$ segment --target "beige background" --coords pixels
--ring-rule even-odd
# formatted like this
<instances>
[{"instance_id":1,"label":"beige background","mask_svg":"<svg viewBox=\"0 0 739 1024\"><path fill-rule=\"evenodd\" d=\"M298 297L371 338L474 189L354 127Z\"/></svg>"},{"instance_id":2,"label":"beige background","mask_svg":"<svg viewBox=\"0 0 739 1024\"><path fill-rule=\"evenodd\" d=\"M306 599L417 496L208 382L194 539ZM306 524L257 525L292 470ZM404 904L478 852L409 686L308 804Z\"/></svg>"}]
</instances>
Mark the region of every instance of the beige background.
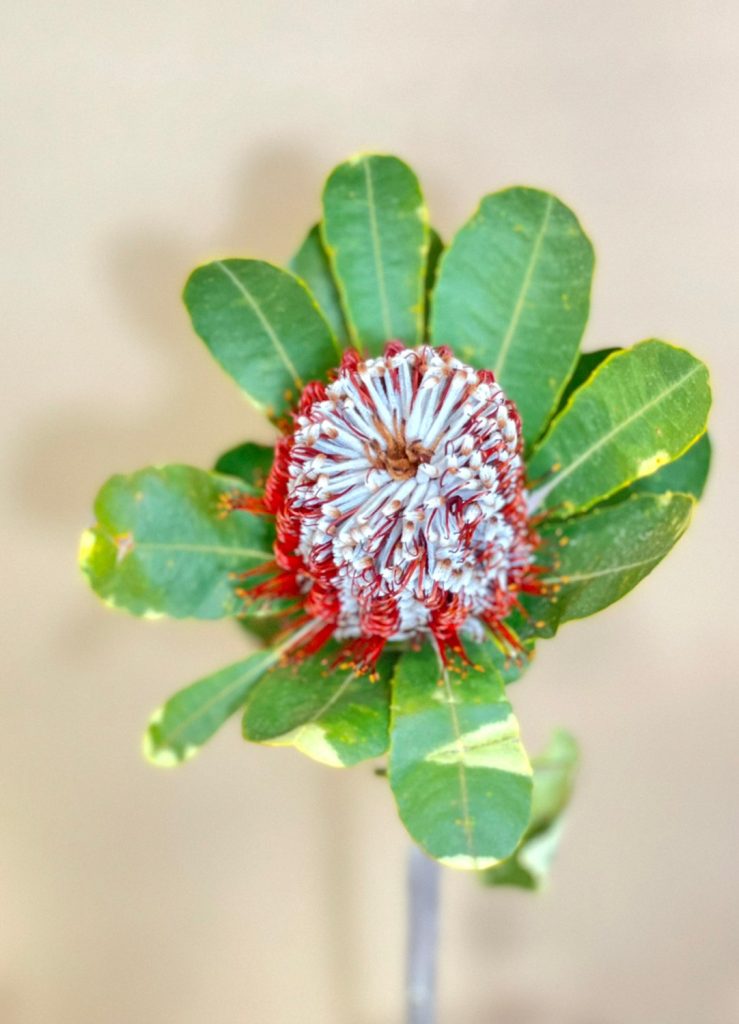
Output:
<instances>
[{"instance_id":1,"label":"beige background","mask_svg":"<svg viewBox=\"0 0 739 1024\"><path fill-rule=\"evenodd\" d=\"M486 191L519 181L555 190L578 211L598 247L598 268L587 345L622 344L653 334L682 341L709 360L716 380L714 480L689 535L671 559L624 604L542 646L536 667L513 694L531 748L558 722L576 730L586 751L582 780L552 889L539 899L513 892L484 893L463 873L445 876L440 1024L726 1024L739 1019L736 809L737 757L736 501L738 201L737 81L739 8L732 2L357 2L19 2L4 14L2 428L4 605L0 787L0 1024L263 1024L388 1024L400 1021L405 839L385 787L366 770L333 772L289 752L243 747L234 722L201 757L177 773L159 772L140 761L137 742L149 711L178 686L241 655L243 640L229 624L151 624L105 612L77 579L74 550L97 487L108 474L166 460L206 464L226 445L270 436L190 332L178 295L190 266L218 253L285 259L316 212L320 183L333 164L360 147L396 151L414 163L424 182L435 221L448 237Z\"/></svg>"}]
</instances>

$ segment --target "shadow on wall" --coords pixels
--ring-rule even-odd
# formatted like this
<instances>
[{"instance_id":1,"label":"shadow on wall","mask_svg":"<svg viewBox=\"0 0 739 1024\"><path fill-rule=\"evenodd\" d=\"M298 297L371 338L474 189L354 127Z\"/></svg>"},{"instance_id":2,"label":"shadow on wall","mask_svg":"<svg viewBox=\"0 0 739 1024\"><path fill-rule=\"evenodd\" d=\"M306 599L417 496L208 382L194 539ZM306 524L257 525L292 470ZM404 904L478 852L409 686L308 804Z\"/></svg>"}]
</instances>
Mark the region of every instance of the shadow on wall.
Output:
<instances>
[{"instance_id":1,"label":"shadow on wall","mask_svg":"<svg viewBox=\"0 0 739 1024\"><path fill-rule=\"evenodd\" d=\"M155 354L157 380L166 380L166 387L142 399L130 378L128 353L110 353L107 338L89 337L91 376L80 381L79 396L73 404L40 412L25 433L12 491L18 511L45 527L52 536L68 535L89 522L92 498L103 480L114 471L128 471L143 465L175 459L205 463L217 455L218 438L226 438L225 445L236 444L248 437L268 442L273 433L258 414L243 403L234 386L210 364L210 358L193 334L179 296L191 268L218 255L245 255L285 263L318 213L324 162L290 147L267 145L252 153L235 179L232 203L228 205L227 222L203 239L176 225L134 225L100 248L96 281L86 282L95 302L104 304L134 339ZM107 350L104 359L122 381L120 408L95 399L95 349ZM187 206L196 209L199 198L195 193ZM183 210L182 224L187 225L187 213Z\"/></svg>"}]
</instances>

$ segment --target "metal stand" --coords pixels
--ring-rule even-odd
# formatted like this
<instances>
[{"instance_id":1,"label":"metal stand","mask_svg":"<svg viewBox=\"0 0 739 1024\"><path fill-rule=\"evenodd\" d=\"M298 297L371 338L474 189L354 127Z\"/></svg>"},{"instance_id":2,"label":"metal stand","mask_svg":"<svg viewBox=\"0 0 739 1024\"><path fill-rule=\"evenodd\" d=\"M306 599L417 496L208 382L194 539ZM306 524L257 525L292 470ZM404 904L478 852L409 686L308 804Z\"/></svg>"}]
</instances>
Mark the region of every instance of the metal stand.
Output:
<instances>
[{"instance_id":1,"label":"metal stand","mask_svg":"<svg viewBox=\"0 0 739 1024\"><path fill-rule=\"evenodd\" d=\"M436 985L437 965L440 865L425 855L414 845L409 853L408 868L408 933L406 990L407 1024L436 1024Z\"/></svg>"}]
</instances>

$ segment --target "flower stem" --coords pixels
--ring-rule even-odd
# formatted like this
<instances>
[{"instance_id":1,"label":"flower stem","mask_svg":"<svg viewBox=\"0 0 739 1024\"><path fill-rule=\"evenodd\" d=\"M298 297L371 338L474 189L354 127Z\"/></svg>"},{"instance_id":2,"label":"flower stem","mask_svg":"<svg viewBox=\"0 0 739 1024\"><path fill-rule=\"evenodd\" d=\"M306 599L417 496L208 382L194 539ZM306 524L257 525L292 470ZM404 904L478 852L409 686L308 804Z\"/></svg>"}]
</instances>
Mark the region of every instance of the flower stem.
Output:
<instances>
[{"instance_id":1,"label":"flower stem","mask_svg":"<svg viewBox=\"0 0 739 1024\"><path fill-rule=\"evenodd\" d=\"M414 845L410 850L408 862L408 933L406 990L407 1024L434 1024L436 1017L436 990L440 865L423 853Z\"/></svg>"}]
</instances>

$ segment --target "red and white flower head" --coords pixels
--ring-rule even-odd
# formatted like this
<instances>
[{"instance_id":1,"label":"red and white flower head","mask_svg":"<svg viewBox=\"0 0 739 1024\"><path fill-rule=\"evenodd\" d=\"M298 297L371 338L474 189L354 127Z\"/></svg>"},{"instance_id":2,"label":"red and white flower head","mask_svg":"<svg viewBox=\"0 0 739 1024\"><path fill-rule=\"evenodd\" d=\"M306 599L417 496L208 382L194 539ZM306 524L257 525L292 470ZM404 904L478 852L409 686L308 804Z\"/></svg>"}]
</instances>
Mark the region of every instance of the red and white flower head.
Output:
<instances>
[{"instance_id":1,"label":"red and white flower head","mask_svg":"<svg viewBox=\"0 0 739 1024\"><path fill-rule=\"evenodd\" d=\"M347 352L331 384L310 383L303 392L291 434L278 441L275 462L267 484L264 508L277 518L276 564L280 574L251 593L297 597L316 626L305 646L313 651L330 637L346 641L357 663L371 668L387 642L434 636L441 651L461 650L459 632L463 629L479 636L485 623L510 647L512 636L503 624L521 590L533 586L528 580L536 538L528 521L520 423L517 411L489 371L473 369L456 358L448 348L410 347L392 341L380 358L362 359L356 351Z\"/></svg>"}]
</instances>

